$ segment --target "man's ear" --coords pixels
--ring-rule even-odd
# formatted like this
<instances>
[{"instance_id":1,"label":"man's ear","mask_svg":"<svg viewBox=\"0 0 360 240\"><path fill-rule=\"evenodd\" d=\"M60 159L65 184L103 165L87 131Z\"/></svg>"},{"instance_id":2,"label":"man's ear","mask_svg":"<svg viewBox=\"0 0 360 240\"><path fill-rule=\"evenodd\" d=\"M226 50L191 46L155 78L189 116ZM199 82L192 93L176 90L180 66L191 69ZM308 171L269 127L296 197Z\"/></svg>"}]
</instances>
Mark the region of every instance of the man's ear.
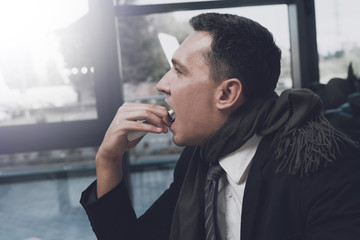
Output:
<instances>
[{"instance_id":1,"label":"man's ear","mask_svg":"<svg viewBox=\"0 0 360 240\"><path fill-rule=\"evenodd\" d=\"M230 110L235 108L235 109L242 104L243 95L242 92L242 84L239 79L235 78L231 78L231 79L224 80L219 86L217 94L217 99L216 105L219 110Z\"/></svg>"}]
</instances>

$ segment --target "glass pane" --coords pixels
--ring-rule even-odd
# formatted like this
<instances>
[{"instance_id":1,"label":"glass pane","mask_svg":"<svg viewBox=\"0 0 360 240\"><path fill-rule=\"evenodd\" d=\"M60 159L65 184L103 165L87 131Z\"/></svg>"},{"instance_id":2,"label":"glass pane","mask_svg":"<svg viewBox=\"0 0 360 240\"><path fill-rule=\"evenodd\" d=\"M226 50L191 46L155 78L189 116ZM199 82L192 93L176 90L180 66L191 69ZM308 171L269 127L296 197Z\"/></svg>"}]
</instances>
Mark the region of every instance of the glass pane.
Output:
<instances>
[{"instance_id":1,"label":"glass pane","mask_svg":"<svg viewBox=\"0 0 360 240\"><path fill-rule=\"evenodd\" d=\"M159 35L164 33L175 37L180 44L192 30L188 23L188 21L191 17L204 12L217 12L238 14L253 19L268 28L273 34L278 45L281 49L283 53L282 62L282 70L278 86L280 89L292 87L291 71L290 64L290 47L287 9L287 5L272 5L270 6L214 9L199 11L181 11L172 13L144 15L140 16L122 17L118 18L122 65L124 85L124 93L126 101L154 98L150 101L156 101L159 97L155 89L156 82L166 73L170 66L166 57L168 51L164 49L159 40Z\"/></svg>"},{"instance_id":2,"label":"glass pane","mask_svg":"<svg viewBox=\"0 0 360 240\"><path fill-rule=\"evenodd\" d=\"M317 42L318 46L319 58L320 82L326 84L331 79L336 77L346 79L348 74L348 68L351 62L354 71L358 76L360 73L360 32L357 27L357 26L360 21L359 8L360 10L360 1L356 0L315 0L316 14Z\"/></svg>"},{"instance_id":3,"label":"glass pane","mask_svg":"<svg viewBox=\"0 0 360 240\"><path fill-rule=\"evenodd\" d=\"M323 103L325 116L333 126L355 141L360 142L360 122L359 118L360 88L360 33L358 26L360 19L359 11L360 7L360 1L356 0L315 0L316 14L316 19L317 39L319 58L319 62L320 84L314 84L314 91L321 97Z\"/></svg>"},{"instance_id":4,"label":"glass pane","mask_svg":"<svg viewBox=\"0 0 360 240\"><path fill-rule=\"evenodd\" d=\"M22 240L35 240L46 239L61 240L96 239L84 211L79 202L81 192L95 179L95 163L94 161L97 148L85 148L57 150L42 152L34 152L0 155L0 190L1 194L0 201L0 224L1 240L8 240L17 239Z\"/></svg>"},{"instance_id":5,"label":"glass pane","mask_svg":"<svg viewBox=\"0 0 360 240\"><path fill-rule=\"evenodd\" d=\"M0 190L1 194L0 199L0 226L1 240L43 240L47 239L56 240L95 240L97 239L91 228L88 218L84 210L80 205L79 201L81 193L96 178L94 166L92 171L86 171L78 172L70 170L66 170L57 172L51 172L39 171L38 174L15 176L9 174L0 176ZM171 169L157 169L152 168L151 170L137 172L131 175L131 179L133 186L133 195L135 208L135 212L139 217L144 212L171 182L173 173ZM92 162L94 164L94 158Z\"/></svg>"},{"instance_id":6,"label":"glass pane","mask_svg":"<svg viewBox=\"0 0 360 240\"><path fill-rule=\"evenodd\" d=\"M21 0L17 1L3 0L0 5L0 126L11 125L18 125L53 122L72 121L97 118L96 104L93 74L95 70L89 56L90 43L89 39L88 6L87 0L79 0L75 1L67 0Z\"/></svg>"},{"instance_id":7,"label":"glass pane","mask_svg":"<svg viewBox=\"0 0 360 240\"><path fill-rule=\"evenodd\" d=\"M96 238L92 230L85 212L79 203L80 194L94 179L95 175L89 175L79 176L64 172L62 173L39 176L16 178L2 178L0 185L1 199L0 212L0 231L2 240L39 240L43 239L62 240L77 240L82 239L95 240Z\"/></svg>"}]
</instances>

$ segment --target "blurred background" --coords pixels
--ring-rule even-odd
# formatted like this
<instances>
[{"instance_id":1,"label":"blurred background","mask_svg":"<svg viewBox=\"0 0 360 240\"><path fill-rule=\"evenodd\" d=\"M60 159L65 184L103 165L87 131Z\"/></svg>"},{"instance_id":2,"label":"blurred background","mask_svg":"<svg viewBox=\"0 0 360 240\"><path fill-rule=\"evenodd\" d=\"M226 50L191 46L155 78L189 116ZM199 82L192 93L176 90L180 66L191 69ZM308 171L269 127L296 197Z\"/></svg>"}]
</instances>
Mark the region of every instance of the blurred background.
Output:
<instances>
[{"instance_id":1,"label":"blurred background","mask_svg":"<svg viewBox=\"0 0 360 240\"><path fill-rule=\"evenodd\" d=\"M279 93L286 88L301 87L310 88L322 97L325 115L334 126L356 141L360 141L360 32L358 28L360 3L356 0L218 0L211 1L194 0L75 0L0 0L0 240L60 240L95 239L85 213L79 203L80 194L95 178L95 154L105 132L118 107L125 101L140 102L164 105L164 96L156 92L155 85L170 67L169 56L191 31L188 21L191 17L204 12L216 12L237 14L256 20L271 31L282 52L282 70L277 89ZM172 182L172 171L183 148L173 145L171 133L161 135L147 134L137 147L126 154L125 174L136 213L140 216Z\"/></svg>"}]
</instances>

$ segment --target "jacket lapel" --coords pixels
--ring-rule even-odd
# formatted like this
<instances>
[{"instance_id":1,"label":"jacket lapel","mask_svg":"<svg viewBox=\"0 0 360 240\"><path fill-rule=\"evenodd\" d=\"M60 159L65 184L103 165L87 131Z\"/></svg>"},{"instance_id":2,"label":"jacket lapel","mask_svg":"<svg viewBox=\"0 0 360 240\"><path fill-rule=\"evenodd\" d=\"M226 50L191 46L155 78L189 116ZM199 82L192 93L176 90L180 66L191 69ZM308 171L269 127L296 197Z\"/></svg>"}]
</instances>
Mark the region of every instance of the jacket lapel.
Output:
<instances>
[{"instance_id":1,"label":"jacket lapel","mask_svg":"<svg viewBox=\"0 0 360 240\"><path fill-rule=\"evenodd\" d=\"M272 144L273 137L265 136L260 143L257 150L252 162L249 174L248 176L244 193L241 221L241 240L252 240L252 233L256 230L254 224L256 219L259 200L263 178L262 173L262 169L264 165L271 156Z\"/></svg>"}]
</instances>

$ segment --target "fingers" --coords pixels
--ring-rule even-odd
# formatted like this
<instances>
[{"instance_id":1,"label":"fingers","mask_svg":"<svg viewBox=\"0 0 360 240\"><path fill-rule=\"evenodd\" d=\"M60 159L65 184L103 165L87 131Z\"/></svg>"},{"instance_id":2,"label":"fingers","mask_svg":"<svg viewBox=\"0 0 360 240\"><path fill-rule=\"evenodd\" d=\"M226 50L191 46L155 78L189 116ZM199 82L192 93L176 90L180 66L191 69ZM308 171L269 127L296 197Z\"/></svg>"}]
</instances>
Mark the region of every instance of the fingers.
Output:
<instances>
[{"instance_id":1,"label":"fingers","mask_svg":"<svg viewBox=\"0 0 360 240\"><path fill-rule=\"evenodd\" d=\"M103 156L111 156L107 158L112 158L120 156L128 149L133 147L142 139L137 139L130 142L127 137L130 132L137 131L157 133L167 133L168 129L167 127L171 125L170 117L165 107L148 104L130 103L125 103L119 108L117 113L112 122L107 130L100 148Z\"/></svg>"},{"instance_id":2,"label":"fingers","mask_svg":"<svg viewBox=\"0 0 360 240\"><path fill-rule=\"evenodd\" d=\"M144 132L144 134L149 132L154 133L168 133L168 128L171 124L171 120L165 107L154 105L149 104L129 103L124 103L119 109L108 130L106 135L109 137L119 139L116 141L124 141L123 144L125 144L128 142L123 138L128 137L125 139L130 140L136 139L133 137L140 135L135 132ZM130 138L129 133L131 136Z\"/></svg>"},{"instance_id":3,"label":"fingers","mask_svg":"<svg viewBox=\"0 0 360 240\"><path fill-rule=\"evenodd\" d=\"M149 104L126 103L119 108L118 112L124 116L129 123L129 130L140 130L153 132L157 132L161 129L167 132L167 127L171 126L171 120L168 112L165 107Z\"/></svg>"},{"instance_id":4,"label":"fingers","mask_svg":"<svg viewBox=\"0 0 360 240\"><path fill-rule=\"evenodd\" d=\"M147 133L145 132L160 133L165 133L168 131L166 125L160 121L161 122L157 121L150 121L152 122L146 121L131 121L126 123L126 129L127 129L129 133L134 132L142 132Z\"/></svg>"}]
</instances>

